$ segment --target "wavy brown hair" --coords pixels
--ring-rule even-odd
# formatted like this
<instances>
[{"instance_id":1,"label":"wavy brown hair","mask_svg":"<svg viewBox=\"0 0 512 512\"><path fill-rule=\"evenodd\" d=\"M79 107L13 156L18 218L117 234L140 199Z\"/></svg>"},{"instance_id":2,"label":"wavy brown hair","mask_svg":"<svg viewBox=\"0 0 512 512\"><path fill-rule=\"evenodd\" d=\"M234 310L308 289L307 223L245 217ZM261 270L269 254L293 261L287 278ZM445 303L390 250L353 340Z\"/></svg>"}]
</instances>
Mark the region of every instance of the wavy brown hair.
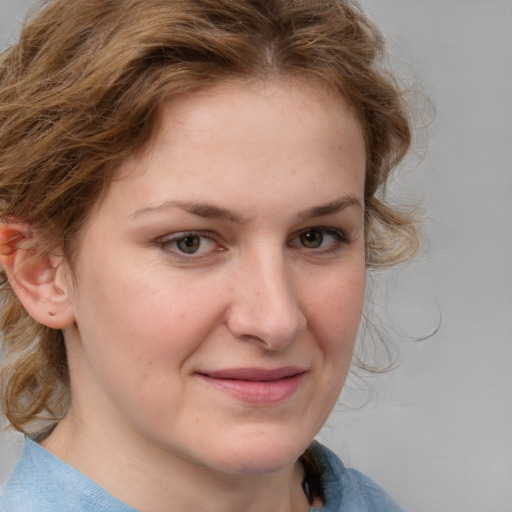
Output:
<instances>
[{"instance_id":1,"label":"wavy brown hair","mask_svg":"<svg viewBox=\"0 0 512 512\"><path fill-rule=\"evenodd\" d=\"M115 176L116 164L140 149L151 138L161 106L167 99L232 78L264 79L281 75L306 77L327 85L344 97L359 118L367 148L365 195L367 267L389 266L410 258L419 246L414 216L386 205L382 193L392 169L402 160L410 144L410 127L402 91L381 64L385 45L380 33L353 1L345 0L56 0L47 2L26 21L18 43L5 51L0 60L0 221L19 221L29 224L37 234L38 246L34 249L43 252L59 245L72 266L81 230L93 204ZM2 289L1 327L3 334L2 402L5 415L17 430L32 433L42 428L35 420L45 419L54 423L66 413L69 397L69 378L63 334L38 323L29 316L6 281Z\"/></svg>"}]
</instances>

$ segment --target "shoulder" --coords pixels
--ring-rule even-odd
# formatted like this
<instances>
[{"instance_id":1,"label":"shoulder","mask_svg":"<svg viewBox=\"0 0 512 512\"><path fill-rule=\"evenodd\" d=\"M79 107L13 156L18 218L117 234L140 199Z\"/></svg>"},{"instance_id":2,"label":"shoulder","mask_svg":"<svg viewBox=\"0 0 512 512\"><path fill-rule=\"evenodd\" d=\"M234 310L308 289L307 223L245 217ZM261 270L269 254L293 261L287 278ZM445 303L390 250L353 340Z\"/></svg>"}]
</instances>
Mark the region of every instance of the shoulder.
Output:
<instances>
[{"instance_id":1,"label":"shoulder","mask_svg":"<svg viewBox=\"0 0 512 512\"><path fill-rule=\"evenodd\" d=\"M75 469L52 455L32 440L27 439L21 456L9 477L0 496L0 512L90 512L94 511L111 512L136 512L132 508L120 502L108 494L96 484Z\"/></svg>"},{"instance_id":2,"label":"shoulder","mask_svg":"<svg viewBox=\"0 0 512 512\"><path fill-rule=\"evenodd\" d=\"M338 457L331 451L319 443L315 441L311 447L315 455L322 474L322 482L325 498L325 505L321 510L325 512L405 512L403 508L373 480L355 469L346 468Z\"/></svg>"},{"instance_id":3,"label":"shoulder","mask_svg":"<svg viewBox=\"0 0 512 512\"><path fill-rule=\"evenodd\" d=\"M44 463L44 454L38 452L36 443L27 438L21 456L11 473L0 496L0 512L9 512L17 510L25 510L28 512L44 510L42 511L51 510L52 505L58 505L50 502L57 498L54 487L54 480L51 476L52 470L52 465Z\"/></svg>"}]
</instances>

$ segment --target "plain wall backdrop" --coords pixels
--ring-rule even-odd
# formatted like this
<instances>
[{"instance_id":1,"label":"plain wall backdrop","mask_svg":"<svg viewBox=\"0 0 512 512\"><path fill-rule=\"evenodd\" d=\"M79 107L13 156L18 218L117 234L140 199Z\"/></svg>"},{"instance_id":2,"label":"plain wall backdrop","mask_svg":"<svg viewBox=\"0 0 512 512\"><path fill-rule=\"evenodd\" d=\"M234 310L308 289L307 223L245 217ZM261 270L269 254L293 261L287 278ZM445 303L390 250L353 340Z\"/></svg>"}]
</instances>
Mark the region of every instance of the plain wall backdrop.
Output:
<instances>
[{"instance_id":1,"label":"plain wall backdrop","mask_svg":"<svg viewBox=\"0 0 512 512\"><path fill-rule=\"evenodd\" d=\"M430 243L417 263L387 274L388 294L376 292L375 309L399 326L403 336L396 336L403 364L392 373L369 381L380 399L356 410L340 404L320 435L348 463L375 478L411 512L510 512L512 500L512 370L512 274L511 267L512 241L512 104L510 97L512 78L512 2L508 0L364 0L361 5L387 36L394 64L409 83L415 82L436 104L436 116L428 131L428 149L420 162L423 141L412 155L395 190L399 197L421 198L429 211L425 227ZM25 0L0 0L0 48L12 42L29 2ZM0 434L0 485L5 479L22 445L19 436ZM438 333L427 341L415 343L406 338L427 334L443 317ZM359 392L351 391L342 394L341 404L358 402ZM358 387L358 381L351 378L350 387Z\"/></svg>"}]
</instances>

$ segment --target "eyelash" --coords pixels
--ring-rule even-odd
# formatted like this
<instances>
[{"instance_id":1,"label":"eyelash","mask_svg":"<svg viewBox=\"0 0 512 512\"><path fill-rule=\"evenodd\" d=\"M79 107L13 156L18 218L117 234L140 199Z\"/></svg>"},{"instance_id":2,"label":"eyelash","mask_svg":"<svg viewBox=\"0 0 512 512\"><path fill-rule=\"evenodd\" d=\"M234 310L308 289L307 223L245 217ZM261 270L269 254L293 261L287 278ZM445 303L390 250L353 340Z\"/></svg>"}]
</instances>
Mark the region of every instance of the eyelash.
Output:
<instances>
[{"instance_id":1,"label":"eyelash","mask_svg":"<svg viewBox=\"0 0 512 512\"><path fill-rule=\"evenodd\" d=\"M189 237L197 237L201 239L201 241L208 240L218 245L218 248L214 252L222 252L224 249L216 243L215 238L212 233L205 231L190 231L188 232L181 232L159 238L157 242L158 247L167 252L171 252L174 256L185 260L198 259L210 255L210 252L204 254L186 253L172 246Z\"/></svg>"},{"instance_id":2,"label":"eyelash","mask_svg":"<svg viewBox=\"0 0 512 512\"><path fill-rule=\"evenodd\" d=\"M350 244L350 240L344 232L338 229L319 226L314 226L301 231L293 236L291 240L294 240L299 239L303 235L314 232L318 232L323 236L322 243L327 235L333 238L333 240L327 248L309 248L302 245L299 246L308 251L312 251L319 255L327 255L336 253ZM294 246L290 240L289 246Z\"/></svg>"},{"instance_id":3,"label":"eyelash","mask_svg":"<svg viewBox=\"0 0 512 512\"><path fill-rule=\"evenodd\" d=\"M156 244L159 248L173 255L175 257L185 260L197 260L208 257L214 252L223 252L225 249L217 243L214 234L208 231L186 231L164 236L157 239ZM320 227L310 227L292 235L287 244L290 247L296 247L319 256L325 255L334 254L350 244L350 240L344 232L336 228ZM203 243L205 239L217 245L215 250L198 254L193 252L187 253L178 249L175 245L189 237L199 237ZM321 244L325 241L325 237L332 237L332 241L327 248L306 247L300 241L300 237L313 232L319 232L322 236Z\"/></svg>"}]
</instances>

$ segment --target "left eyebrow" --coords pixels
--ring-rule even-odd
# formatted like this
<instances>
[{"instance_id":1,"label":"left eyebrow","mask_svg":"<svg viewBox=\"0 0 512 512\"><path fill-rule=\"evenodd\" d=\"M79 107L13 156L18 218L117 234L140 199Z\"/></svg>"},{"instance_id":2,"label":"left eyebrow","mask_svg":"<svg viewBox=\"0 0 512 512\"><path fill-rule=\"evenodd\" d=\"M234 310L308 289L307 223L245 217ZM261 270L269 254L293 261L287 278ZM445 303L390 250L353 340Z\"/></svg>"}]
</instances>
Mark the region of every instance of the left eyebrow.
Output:
<instances>
[{"instance_id":1,"label":"left eyebrow","mask_svg":"<svg viewBox=\"0 0 512 512\"><path fill-rule=\"evenodd\" d=\"M343 196L324 205L316 206L302 212L298 216L299 220L304 221L323 216L331 215L337 213L350 206L358 206L363 212L363 207L361 201L357 197L350 195L346 196Z\"/></svg>"}]
</instances>

